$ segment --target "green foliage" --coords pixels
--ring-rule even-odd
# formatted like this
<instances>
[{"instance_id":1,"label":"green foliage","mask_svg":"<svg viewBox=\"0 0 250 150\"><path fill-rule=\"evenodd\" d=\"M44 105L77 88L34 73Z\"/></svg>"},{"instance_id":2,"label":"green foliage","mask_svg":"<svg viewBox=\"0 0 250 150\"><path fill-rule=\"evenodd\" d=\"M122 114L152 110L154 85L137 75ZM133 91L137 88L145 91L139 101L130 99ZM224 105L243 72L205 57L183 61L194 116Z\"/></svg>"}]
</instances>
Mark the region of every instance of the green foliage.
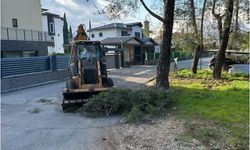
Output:
<instances>
[{"instance_id":1,"label":"green foliage","mask_svg":"<svg viewBox=\"0 0 250 150\"><path fill-rule=\"evenodd\" d=\"M197 46L195 37L194 33L175 33L174 35L173 33L173 37L172 42L174 46L175 44L175 48L183 51L192 51L194 48L195 50L196 44Z\"/></svg>"},{"instance_id":2,"label":"green foliage","mask_svg":"<svg viewBox=\"0 0 250 150\"><path fill-rule=\"evenodd\" d=\"M249 49L249 32L244 32L246 33L231 33L230 36L228 44L228 49L242 50Z\"/></svg>"},{"instance_id":3,"label":"green foliage","mask_svg":"<svg viewBox=\"0 0 250 150\"><path fill-rule=\"evenodd\" d=\"M42 98L38 100L39 103L48 104L53 104L51 99L43 98Z\"/></svg>"},{"instance_id":4,"label":"green foliage","mask_svg":"<svg viewBox=\"0 0 250 150\"><path fill-rule=\"evenodd\" d=\"M138 90L122 89L114 88L106 92L103 92L89 99L84 108L83 113L88 115L95 114L94 116L105 115L107 116L111 114L123 114L125 122L138 122L159 116L166 111L168 107L171 103L167 93L161 90L152 88Z\"/></svg>"},{"instance_id":5,"label":"green foliage","mask_svg":"<svg viewBox=\"0 0 250 150\"><path fill-rule=\"evenodd\" d=\"M103 14L104 12L106 16L107 15L110 19L114 19L122 17L123 15L127 15L132 14L139 8L138 5L138 1L130 0L106 0L110 3L107 5L106 5L103 11Z\"/></svg>"},{"instance_id":6,"label":"green foliage","mask_svg":"<svg viewBox=\"0 0 250 150\"><path fill-rule=\"evenodd\" d=\"M68 29L67 18L66 20L66 15L64 12L63 23L63 43L65 44L69 44L69 37L68 33L69 33Z\"/></svg>"},{"instance_id":7,"label":"green foliage","mask_svg":"<svg viewBox=\"0 0 250 150\"><path fill-rule=\"evenodd\" d=\"M172 75L170 79L171 81L171 95L169 95L175 102L178 116L186 118L189 120L194 120L199 119L206 120L210 122L216 122L218 126L223 127L227 131L231 133L227 135L228 140L223 141L228 145L229 145L235 149L237 148L234 147L240 143L240 146L246 148L249 143L248 129L249 125L249 86L248 75L242 74L231 74L223 73L222 76L225 80L212 80L212 72L209 70L202 70L198 71L197 75L192 74L191 70L186 69L179 71L177 75ZM191 136L198 138L196 139L203 141L214 139L215 140L219 137L215 132L209 129L201 128L201 129Z\"/></svg>"},{"instance_id":8,"label":"green foliage","mask_svg":"<svg viewBox=\"0 0 250 150\"><path fill-rule=\"evenodd\" d=\"M69 32L69 38L72 39L73 37L72 29L70 25Z\"/></svg>"},{"instance_id":9,"label":"green foliage","mask_svg":"<svg viewBox=\"0 0 250 150\"><path fill-rule=\"evenodd\" d=\"M177 72L176 77L193 78L213 79L212 71L210 70L199 70L198 69L197 74L193 74L191 70L189 69L182 69ZM225 72L222 72L222 79L229 80L248 80L249 76L248 74L240 73L229 74Z\"/></svg>"},{"instance_id":10,"label":"green foliage","mask_svg":"<svg viewBox=\"0 0 250 150\"><path fill-rule=\"evenodd\" d=\"M40 112L41 110L39 108L35 108L33 109L28 111L28 112L32 113L36 113L35 114Z\"/></svg>"},{"instance_id":11,"label":"green foliage","mask_svg":"<svg viewBox=\"0 0 250 150\"><path fill-rule=\"evenodd\" d=\"M65 56L70 54L68 53L58 53L52 52L54 53L50 53L49 56Z\"/></svg>"}]
</instances>

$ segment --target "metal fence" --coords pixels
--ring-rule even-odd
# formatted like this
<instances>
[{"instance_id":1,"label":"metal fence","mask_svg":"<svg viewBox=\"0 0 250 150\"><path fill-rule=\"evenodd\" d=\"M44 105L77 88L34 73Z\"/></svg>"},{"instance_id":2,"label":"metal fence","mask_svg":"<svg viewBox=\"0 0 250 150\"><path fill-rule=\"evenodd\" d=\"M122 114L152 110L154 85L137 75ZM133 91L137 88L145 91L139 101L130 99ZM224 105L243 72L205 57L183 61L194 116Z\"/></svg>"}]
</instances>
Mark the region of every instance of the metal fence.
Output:
<instances>
[{"instance_id":1,"label":"metal fence","mask_svg":"<svg viewBox=\"0 0 250 150\"><path fill-rule=\"evenodd\" d=\"M14 75L25 74L29 73L46 71L50 70L50 60L48 56L42 56L38 57L34 57L18 58L2 58L1 61L1 77L11 76Z\"/></svg>"},{"instance_id":2,"label":"metal fence","mask_svg":"<svg viewBox=\"0 0 250 150\"><path fill-rule=\"evenodd\" d=\"M178 57L178 60L191 59L192 57L192 52L175 51L173 51L171 55L171 60L172 60L177 57ZM147 56L148 60L152 60L159 59L160 54L158 53L148 53Z\"/></svg>"},{"instance_id":3,"label":"metal fence","mask_svg":"<svg viewBox=\"0 0 250 150\"><path fill-rule=\"evenodd\" d=\"M69 60L70 57L68 56L56 56L56 61L57 69L61 70L66 69L67 69Z\"/></svg>"},{"instance_id":4,"label":"metal fence","mask_svg":"<svg viewBox=\"0 0 250 150\"><path fill-rule=\"evenodd\" d=\"M1 40L11 40L28 41L40 41L49 42L53 42L53 38L49 35L48 36L48 32L33 30L21 29L15 28L11 28L1 27Z\"/></svg>"},{"instance_id":5,"label":"metal fence","mask_svg":"<svg viewBox=\"0 0 250 150\"><path fill-rule=\"evenodd\" d=\"M6 77L16 75L20 75L30 73L34 73L48 71L52 71L63 70L67 69L68 66L69 56L39 56L37 57L29 57L9 58L2 58L1 61L1 77Z\"/></svg>"}]
</instances>

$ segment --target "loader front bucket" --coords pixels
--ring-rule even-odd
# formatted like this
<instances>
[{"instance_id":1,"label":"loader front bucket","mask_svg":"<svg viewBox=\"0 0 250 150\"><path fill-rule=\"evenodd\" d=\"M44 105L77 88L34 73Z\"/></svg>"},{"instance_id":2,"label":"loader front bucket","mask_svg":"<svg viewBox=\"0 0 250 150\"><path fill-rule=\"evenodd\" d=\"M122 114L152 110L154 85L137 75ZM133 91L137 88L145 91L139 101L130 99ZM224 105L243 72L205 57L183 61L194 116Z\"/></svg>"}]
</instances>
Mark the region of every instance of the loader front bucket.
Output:
<instances>
[{"instance_id":1,"label":"loader front bucket","mask_svg":"<svg viewBox=\"0 0 250 150\"><path fill-rule=\"evenodd\" d=\"M103 89L93 90L89 91L91 90L82 89L68 90L64 90L63 95L63 100L61 105L64 112L65 111L72 111L84 106L83 105L88 101L89 97L90 98L94 95L98 94L103 91L104 91L108 90L105 88L101 88Z\"/></svg>"}]
</instances>

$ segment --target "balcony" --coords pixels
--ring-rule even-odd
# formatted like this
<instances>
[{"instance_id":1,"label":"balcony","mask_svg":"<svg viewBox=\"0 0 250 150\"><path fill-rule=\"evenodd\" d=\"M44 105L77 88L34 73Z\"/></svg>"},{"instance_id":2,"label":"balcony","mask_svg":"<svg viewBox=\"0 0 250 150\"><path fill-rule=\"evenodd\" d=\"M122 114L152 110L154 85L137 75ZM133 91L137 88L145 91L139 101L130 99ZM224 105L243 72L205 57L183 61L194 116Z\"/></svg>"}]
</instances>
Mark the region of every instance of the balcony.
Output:
<instances>
[{"instance_id":1,"label":"balcony","mask_svg":"<svg viewBox=\"0 0 250 150\"><path fill-rule=\"evenodd\" d=\"M54 45L54 40L49 34L48 36L48 32L33 30L21 29L15 28L11 28L1 27L1 40L8 40L25 41L30 41L43 42L47 42L49 46L50 45Z\"/></svg>"}]
</instances>

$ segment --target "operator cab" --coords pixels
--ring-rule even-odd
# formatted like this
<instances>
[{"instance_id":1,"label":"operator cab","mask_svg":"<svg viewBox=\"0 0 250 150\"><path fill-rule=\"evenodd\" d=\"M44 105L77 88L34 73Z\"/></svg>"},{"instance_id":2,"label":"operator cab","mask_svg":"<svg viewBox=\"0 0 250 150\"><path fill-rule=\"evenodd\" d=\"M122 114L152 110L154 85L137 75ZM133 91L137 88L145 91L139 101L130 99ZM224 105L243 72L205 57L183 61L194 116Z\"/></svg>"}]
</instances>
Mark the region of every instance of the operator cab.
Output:
<instances>
[{"instance_id":1,"label":"operator cab","mask_svg":"<svg viewBox=\"0 0 250 150\"><path fill-rule=\"evenodd\" d=\"M82 76L82 83L89 84L94 84L98 83L98 74L96 70L98 70L98 65L97 63L99 62L101 70L101 75L106 75L105 71L104 71L106 68L106 64L104 61L104 55L102 52L101 46L99 41L77 41L75 42L76 46L75 47L77 59L81 61L81 65L83 66L82 73L83 71L84 76Z\"/></svg>"},{"instance_id":2,"label":"operator cab","mask_svg":"<svg viewBox=\"0 0 250 150\"><path fill-rule=\"evenodd\" d=\"M101 59L101 50L100 43L98 42L79 42L77 43L76 44L76 49L78 58L79 58L83 60L97 59Z\"/></svg>"}]
</instances>

